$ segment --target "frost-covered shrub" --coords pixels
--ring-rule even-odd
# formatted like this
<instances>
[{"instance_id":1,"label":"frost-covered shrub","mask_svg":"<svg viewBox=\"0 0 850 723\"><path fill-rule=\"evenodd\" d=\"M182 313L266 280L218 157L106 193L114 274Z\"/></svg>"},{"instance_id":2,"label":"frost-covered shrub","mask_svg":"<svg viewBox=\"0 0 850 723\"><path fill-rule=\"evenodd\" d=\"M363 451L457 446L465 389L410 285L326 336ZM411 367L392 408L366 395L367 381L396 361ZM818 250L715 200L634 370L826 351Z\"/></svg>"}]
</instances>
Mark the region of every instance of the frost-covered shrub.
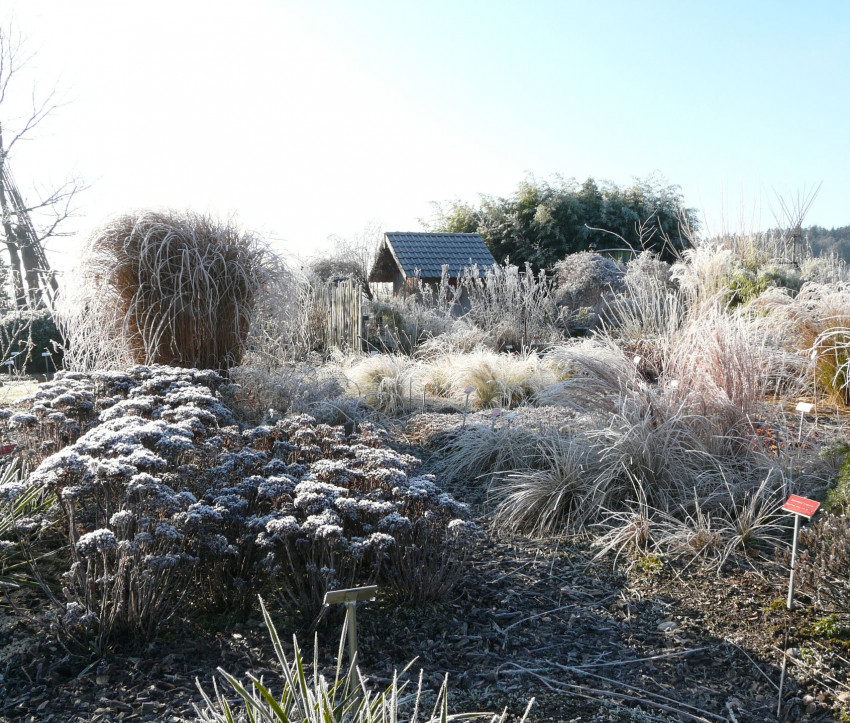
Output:
<instances>
[{"instance_id":1,"label":"frost-covered shrub","mask_svg":"<svg viewBox=\"0 0 850 723\"><path fill-rule=\"evenodd\" d=\"M99 649L117 634L129 633L148 640L180 603L192 582L198 558L190 553L180 515L197 502L192 469L218 452L213 432L220 423L230 421L229 413L217 400L214 389L222 380L214 373L161 368L136 367L126 373L106 373L60 381L78 382L73 388L86 411L97 406L103 410L76 441L45 459L29 477L29 486L48 490L56 495L58 518L70 545L70 567L63 577L64 601L57 600L52 623L70 637L91 636ZM75 408L66 384L40 390L38 403L49 409L60 405L69 411ZM106 406L94 400L110 399Z\"/></svg>"},{"instance_id":2,"label":"frost-covered shrub","mask_svg":"<svg viewBox=\"0 0 850 723\"><path fill-rule=\"evenodd\" d=\"M431 357L444 351L464 351L483 346L500 352L510 347L518 351L524 348L546 344L560 336L556 327L557 311L551 294L551 281L543 270L535 274L527 264L524 270L509 263L480 269L475 265L465 268L459 277L450 281L446 269L439 285L416 283L412 294L371 303L370 311L375 327L369 346L374 349L384 349L407 353L419 349L422 356Z\"/></svg>"},{"instance_id":3,"label":"frost-covered shrub","mask_svg":"<svg viewBox=\"0 0 850 723\"><path fill-rule=\"evenodd\" d=\"M796 566L798 571L800 586L810 594L818 607L829 610L841 609L845 606L850 589L850 521L843 515L839 516L824 512L815 521L801 530L800 541L803 549Z\"/></svg>"},{"instance_id":4,"label":"frost-covered shrub","mask_svg":"<svg viewBox=\"0 0 850 723\"><path fill-rule=\"evenodd\" d=\"M190 598L196 608L246 605L269 586L290 610L312 615L328 589L375 581L384 568L389 577L405 575L404 564L421 564L424 558L388 554L393 547L414 545L441 558L437 567L446 573L461 560L466 538L457 532L465 509L434 486L424 498L408 475L419 461L388 448L386 431L364 422L354 435L306 416L278 420L275 424L240 429L216 395L222 379L213 373L158 367L137 367L126 373L94 374L89 380L99 414L75 442L46 458L30 477L29 484L56 493L56 516L69 542L70 567L63 580L64 600L57 602L52 621L70 637L92 636L100 648L116 635L126 632L148 640L159 624ZM58 388L39 401L47 407L68 392Z\"/></svg>"},{"instance_id":5,"label":"frost-covered shrub","mask_svg":"<svg viewBox=\"0 0 850 723\"><path fill-rule=\"evenodd\" d=\"M466 508L437 487L432 477L410 477L419 460L386 447L386 431L364 422L357 433L346 438L339 428L318 424L307 416L277 423L276 427L284 439L277 443L286 464L297 464L306 447L317 447L321 452L292 486L257 538L257 546L268 551L262 563L276 581L285 600L305 613L316 613L326 590L381 580L404 598L417 600L438 598L450 588L468 545L468 535L459 534L458 525L468 525Z\"/></svg>"},{"instance_id":6,"label":"frost-covered shrub","mask_svg":"<svg viewBox=\"0 0 850 723\"><path fill-rule=\"evenodd\" d=\"M457 283L468 309L462 318L465 323L473 325L489 333L491 347L498 351L505 351L509 346L518 351L548 343L559 336L555 326L557 311L552 292L552 283L543 270L535 274L528 263L523 270L507 262L503 265L495 264L481 272L474 266L466 269Z\"/></svg>"},{"instance_id":7,"label":"frost-covered shrub","mask_svg":"<svg viewBox=\"0 0 850 723\"><path fill-rule=\"evenodd\" d=\"M324 408L327 403L343 395L343 387L339 377L321 368L321 361L317 359L310 363L283 365L270 369L260 365L235 367L229 370L231 384L223 390L228 404L238 415L240 419L248 423L259 423L290 414L314 413Z\"/></svg>"},{"instance_id":8,"label":"frost-covered shrub","mask_svg":"<svg viewBox=\"0 0 850 723\"><path fill-rule=\"evenodd\" d=\"M676 287L672 277L672 270L671 265L661 260L657 255L650 251L644 251L627 263L624 281L627 290L631 292L647 286L654 291L659 287L668 290L672 290Z\"/></svg>"},{"instance_id":9,"label":"frost-covered shrub","mask_svg":"<svg viewBox=\"0 0 850 723\"><path fill-rule=\"evenodd\" d=\"M555 286L555 300L562 310L562 314L568 329L580 326L591 328L596 325L600 314L604 308L606 299L612 298L625 289L625 270L621 265L612 259L590 251L585 251L569 255L557 263L554 268Z\"/></svg>"},{"instance_id":10,"label":"frost-covered shrub","mask_svg":"<svg viewBox=\"0 0 850 723\"><path fill-rule=\"evenodd\" d=\"M847 276L846 262L833 254L829 255L805 258L801 265L800 274L802 281L823 284L835 283L845 281Z\"/></svg>"},{"instance_id":11,"label":"frost-covered shrub","mask_svg":"<svg viewBox=\"0 0 850 723\"><path fill-rule=\"evenodd\" d=\"M45 373L45 359L40 355L46 351L50 353L49 370L53 370L62 365L63 354L61 343L61 336L57 329L53 315L45 309L27 311L10 311L0 316L0 352L6 360L12 352L21 353L15 361L17 369L32 374Z\"/></svg>"},{"instance_id":12,"label":"frost-covered shrub","mask_svg":"<svg viewBox=\"0 0 850 723\"><path fill-rule=\"evenodd\" d=\"M794 292L799 291L802 284L800 272L794 265L758 259L745 259L734 261L727 272L725 281L726 293L726 298L730 306L745 305L756 299L767 290L773 288L782 288L789 289Z\"/></svg>"}]
</instances>

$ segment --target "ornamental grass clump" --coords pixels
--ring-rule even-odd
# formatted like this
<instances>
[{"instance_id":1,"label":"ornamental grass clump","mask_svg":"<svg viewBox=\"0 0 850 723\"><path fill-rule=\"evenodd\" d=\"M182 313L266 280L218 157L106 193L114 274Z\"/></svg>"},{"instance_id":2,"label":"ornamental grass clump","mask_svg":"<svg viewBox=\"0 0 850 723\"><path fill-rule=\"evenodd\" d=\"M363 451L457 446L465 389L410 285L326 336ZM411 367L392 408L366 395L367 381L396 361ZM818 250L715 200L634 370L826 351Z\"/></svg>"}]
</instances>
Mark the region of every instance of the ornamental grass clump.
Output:
<instances>
[{"instance_id":1,"label":"ornamental grass clump","mask_svg":"<svg viewBox=\"0 0 850 723\"><path fill-rule=\"evenodd\" d=\"M171 211L144 211L115 218L93 233L84 250L77 273L61 305L59 324L67 340L66 365L81 370L122 367L132 363L223 369L238 363L243 353L253 315L262 295L285 277L281 262L259 238L243 232L231 223L221 223L196 213Z\"/></svg>"},{"instance_id":2,"label":"ornamental grass clump","mask_svg":"<svg viewBox=\"0 0 850 723\"><path fill-rule=\"evenodd\" d=\"M599 512L600 494L593 484L599 466L598 451L578 434L539 439L529 455L523 469L496 476L490 490L498 503L494 523L498 528L544 537L555 536L579 530Z\"/></svg>"},{"instance_id":3,"label":"ornamental grass clump","mask_svg":"<svg viewBox=\"0 0 850 723\"><path fill-rule=\"evenodd\" d=\"M701 307L699 318L688 321L666 345L660 375L648 375L641 359L634 359L608 335L556 347L546 357L563 381L545 393L546 400L570 406L576 413L573 422L555 438L540 441L519 457L518 464L492 476L491 492L497 505L495 524L500 527L545 536L596 529L604 550L619 550L639 538L644 547L665 551L688 549L717 565L722 565L733 551L775 536L775 518L769 513L780 505L782 495L805 484L817 484L817 469L809 467L803 475L793 447L771 447L763 438L766 429L784 439L789 436L781 415L771 415L766 396L796 388L800 359L780 349L770 330L738 314L727 314L714 307ZM475 455L492 470L500 459ZM447 448L455 468L460 468L455 450ZM472 438L458 437L469 450Z\"/></svg>"},{"instance_id":4,"label":"ornamental grass clump","mask_svg":"<svg viewBox=\"0 0 850 723\"><path fill-rule=\"evenodd\" d=\"M408 356L392 354L375 354L354 362L346 372L347 377L359 396L369 405L386 414L396 414L410 408L413 401L413 392L415 365Z\"/></svg>"},{"instance_id":5,"label":"ornamental grass clump","mask_svg":"<svg viewBox=\"0 0 850 723\"><path fill-rule=\"evenodd\" d=\"M431 363L433 368L448 367L451 371L455 397L461 399L465 389L472 387L473 392L470 401L480 408L512 408L533 401L538 393L554 383L555 379L551 371L541 364L540 358L533 352L514 354L500 354L483 350Z\"/></svg>"},{"instance_id":6,"label":"ornamental grass clump","mask_svg":"<svg viewBox=\"0 0 850 723\"><path fill-rule=\"evenodd\" d=\"M547 441L558 438L567 421L557 408L529 408L518 411L515 417L509 419L498 410L478 413L468 419L466 425L443 429L439 428L433 432L422 430L428 444L438 448L438 458L433 468L438 477L454 482L490 482L498 475L528 468L530 460L539 460L539 447Z\"/></svg>"}]
</instances>

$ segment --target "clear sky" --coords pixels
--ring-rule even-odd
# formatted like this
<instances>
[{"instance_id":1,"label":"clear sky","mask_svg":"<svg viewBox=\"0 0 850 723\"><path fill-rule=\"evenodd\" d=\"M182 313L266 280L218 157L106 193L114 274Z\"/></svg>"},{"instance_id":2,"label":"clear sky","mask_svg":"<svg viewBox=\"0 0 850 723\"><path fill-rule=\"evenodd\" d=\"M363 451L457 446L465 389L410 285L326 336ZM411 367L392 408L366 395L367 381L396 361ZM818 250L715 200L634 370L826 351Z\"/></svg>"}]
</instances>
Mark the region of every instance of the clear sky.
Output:
<instances>
[{"instance_id":1,"label":"clear sky","mask_svg":"<svg viewBox=\"0 0 850 723\"><path fill-rule=\"evenodd\" d=\"M791 197L823 184L806 222L829 227L850 224L850 1L563 1L239 0L0 0L0 14L20 32L35 57L17 78L0 116L7 128L31 94L56 89L64 103L10 160L24 195L75 174L91 187L79 197L73 228L79 238L109 215L136 208L169 206L216 212L266 234L282 250L309 257L331 234L352 235L374 220L386 230L416 230L434 200L510 194L525 175L607 179L622 185L655 172L681 187L687 203L702 212L710 229L772 226L776 192ZM50 245L57 266L67 266L79 245L72 239Z\"/></svg>"}]
</instances>

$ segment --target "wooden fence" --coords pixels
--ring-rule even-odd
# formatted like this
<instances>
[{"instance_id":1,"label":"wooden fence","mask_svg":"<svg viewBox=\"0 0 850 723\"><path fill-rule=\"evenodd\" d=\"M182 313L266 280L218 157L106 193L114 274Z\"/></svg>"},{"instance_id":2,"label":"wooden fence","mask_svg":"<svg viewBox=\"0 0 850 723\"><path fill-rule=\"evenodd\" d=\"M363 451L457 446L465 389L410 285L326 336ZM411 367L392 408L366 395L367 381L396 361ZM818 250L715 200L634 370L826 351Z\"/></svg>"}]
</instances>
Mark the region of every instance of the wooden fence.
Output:
<instances>
[{"instance_id":1,"label":"wooden fence","mask_svg":"<svg viewBox=\"0 0 850 723\"><path fill-rule=\"evenodd\" d=\"M359 352L363 350L364 338L363 313L363 290L361 284L349 279L339 283L316 285L313 290L313 303L317 311L323 312L325 321L324 341L327 348L336 347L342 350Z\"/></svg>"}]
</instances>

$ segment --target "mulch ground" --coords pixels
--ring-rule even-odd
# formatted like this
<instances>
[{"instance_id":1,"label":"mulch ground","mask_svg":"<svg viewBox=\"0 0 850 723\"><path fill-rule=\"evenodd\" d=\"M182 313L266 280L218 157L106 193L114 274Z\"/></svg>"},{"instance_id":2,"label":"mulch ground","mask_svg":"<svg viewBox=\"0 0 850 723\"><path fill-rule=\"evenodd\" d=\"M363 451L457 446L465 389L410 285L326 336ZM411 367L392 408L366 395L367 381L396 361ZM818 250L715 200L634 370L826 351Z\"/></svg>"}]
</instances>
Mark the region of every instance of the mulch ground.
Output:
<instances>
[{"instance_id":1,"label":"mulch ground","mask_svg":"<svg viewBox=\"0 0 850 723\"><path fill-rule=\"evenodd\" d=\"M784 607L788 572L770 559L757 558L734 564L720 574L691 567L679 570L659 560L614 571L609 560L596 560L584 541L538 541L486 532L471 555L452 599L425 606L394 605L382 597L358 609L361 668L377 685L389 684L394 670L417 658L409 676L416 678L421 667L426 700L431 700L448 672L451 712L508 709L512 716L521 716L530 698L536 698L530 721L825 721L850 720L850 636L846 627L824 632L806 603L790 614ZM195 679L211 692L213 672L219 666L240 677L248 670L276 681L278 668L260 618L239 621L226 615L201 622L172 621L148 649L128 652L117 649L96 660L72 657L4 605L0 611L0 721L195 721L193 705L201 702ZM338 621L329 617L318 631L322 663L331 665L337 648ZM281 617L276 623L283 641L296 634L312 659L312 633ZM38 609L37 593L21 589L12 594L18 605ZM471 494L484 529L488 512L479 494ZM784 658L786 668L780 717L776 708ZM463 500L464 490L451 490ZM837 617L850 626L850 616Z\"/></svg>"}]
</instances>

